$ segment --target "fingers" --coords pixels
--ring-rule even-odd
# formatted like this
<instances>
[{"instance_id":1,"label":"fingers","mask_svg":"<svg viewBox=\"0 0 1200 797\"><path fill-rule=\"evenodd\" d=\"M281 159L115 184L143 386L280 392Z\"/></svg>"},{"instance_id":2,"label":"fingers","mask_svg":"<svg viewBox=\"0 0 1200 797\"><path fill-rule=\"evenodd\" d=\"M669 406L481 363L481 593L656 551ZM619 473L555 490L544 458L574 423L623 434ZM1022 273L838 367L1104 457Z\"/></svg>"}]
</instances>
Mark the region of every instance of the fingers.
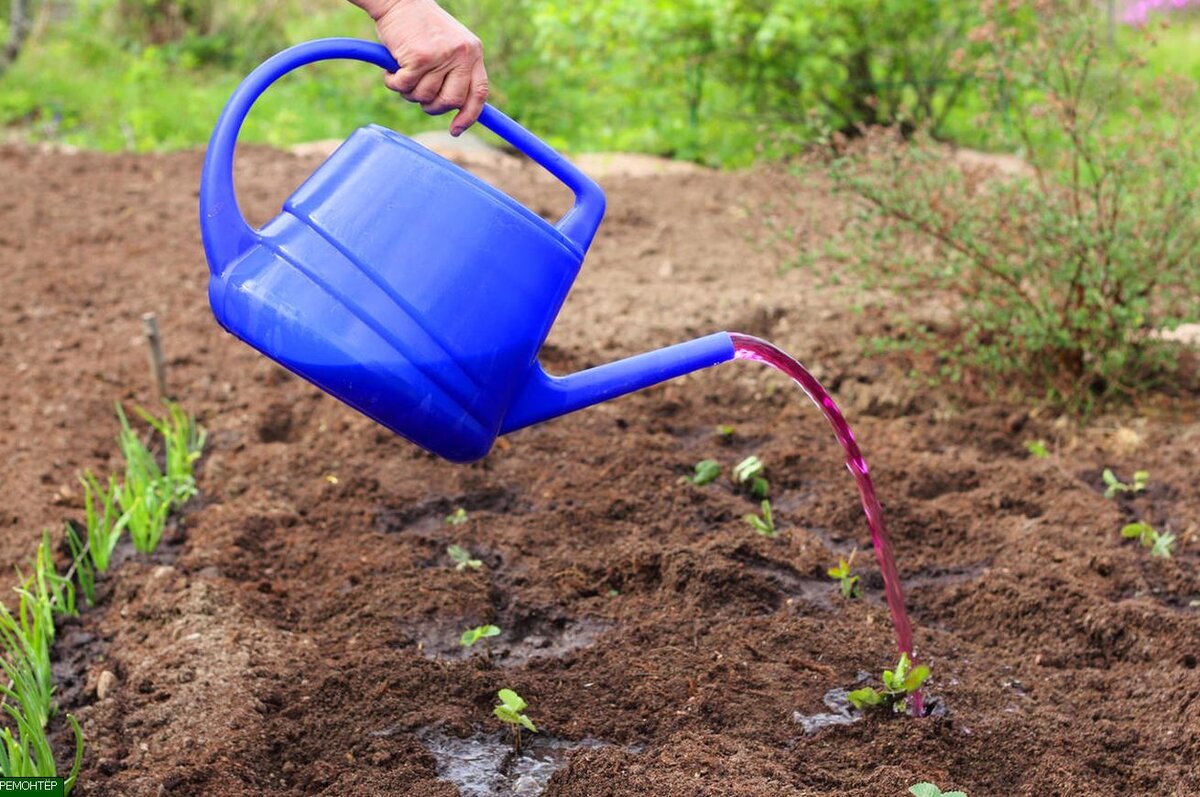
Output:
<instances>
[{"instance_id":1,"label":"fingers","mask_svg":"<svg viewBox=\"0 0 1200 797\"><path fill-rule=\"evenodd\" d=\"M427 114L434 115L443 114L453 109L462 108L468 98L471 87L471 79L470 72L464 68L451 70L447 75L438 92L432 100L422 100L422 108Z\"/></svg>"},{"instance_id":2,"label":"fingers","mask_svg":"<svg viewBox=\"0 0 1200 797\"><path fill-rule=\"evenodd\" d=\"M456 137L476 122L488 97L489 89L487 74L483 61L479 59L474 66L465 102L460 105L461 109L452 121L450 131Z\"/></svg>"},{"instance_id":3,"label":"fingers","mask_svg":"<svg viewBox=\"0 0 1200 797\"><path fill-rule=\"evenodd\" d=\"M385 85L392 90L411 100L410 95L417 86L422 78L431 70L415 56L401 63L400 67L396 72L386 73L384 79ZM400 56L396 55L399 63Z\"/></svg>"}]
</instances>

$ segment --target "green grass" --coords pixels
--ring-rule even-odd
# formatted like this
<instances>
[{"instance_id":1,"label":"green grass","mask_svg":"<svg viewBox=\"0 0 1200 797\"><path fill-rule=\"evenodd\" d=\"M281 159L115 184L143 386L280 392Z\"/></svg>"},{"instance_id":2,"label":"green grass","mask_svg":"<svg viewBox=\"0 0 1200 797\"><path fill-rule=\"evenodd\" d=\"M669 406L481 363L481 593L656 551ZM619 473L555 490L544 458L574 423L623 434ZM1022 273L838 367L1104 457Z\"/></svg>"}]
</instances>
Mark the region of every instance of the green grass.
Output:
<instances>
[{"instance_id":1,"label":"green grass","mask_svg":"<svg viewBox=\"0 0 1200 797\"><path fill-rule=\"evenodd\" d=\"M254 63L287 44L324 36L375 37L368 16L346 3L278 0L260 12L240 11L259 18L223 34L188 38L162 46L138 45L113 34L113 21L85 10L37 35L0 83L0 123L28 137L108 151L160 151L203 146L228 95ZM754 106L748 80L731 81L714 72L703 82L703 101L693 108L686 100L691 72L678 51L642 52L622 42L596 43L595 34L581 31L575 45L551 41L533 45L505 42L506 33L523 43L545 20L536 16L519 24L497 22L495 5L481 0L461 0L450 5L485 38L495 102L552 144L567 151L622 150L663 154L728 166L744 165L780 146L792 152L816 131L764 123L773 109ZM381 86L379 70L360 63L327 62L303 68L277 83L257 103L240 136L243 142L282 147L305 141L343 137L362 124L376 122L407 133L446 128L448 120L428 117ZM1120 26L1117 45L1124 48L1152 34L1158 43L1150 50L1148 75L1180 74L1200 79L1200 14L1174 14L1142 31ZM1012 150L1011 130L980 126L981 100L969 89L943 126L944 135L964 145L991 150ZM260 30L265 18L277 21L267 33ZM1141 111L1161 114L1150 100ZM588 61L576 63L574 46Z\"/></svg>"},{"instance_id":2,"label":"green grass","mask_svg":"<svg viewBox=\"0 0 1200 797\"><path fill-rule=\"evenodd\" d=\"M168 403L166 419L158 419L138 407L136 411L160 437L163 446L165 467L161 469L155 456L132 428L121 406L116 407L121 427L118 442L126 463L125 480L117 490L116 496L135 547L141 553L153 553L161 539L168 514L172 508L182 504L196 494L193 466L203 446L205 435L192 419L176 405Z\"/></svg>"},{"instance_id":3,"label":"green grass","mask_svg":"<svg viewBox=\"0 0 1200 797\"><path fill-rule=\"evenodd\" d=\"M90 606L95 600L95 576L108 570L113 551L126 524L139 551L152 551L161 537L167 511L197 494L194 466L204 445L205 433L177 404L167 403L165 417L158 418L137 407L137 413L157 436L164 466L160 469L155 455L131 427L120 405L116 408L121 428L119 443L126 460L124 485L110 477L104 490L95 476L86 471L82 479L85 493L87 537L85 542L71 524L65 524L65 535L73 557L68 571L61 575L54 564L50 536L44 532L34 558L32 571L27 577L18 570L17 607L15 613L0 601L0 669L8 685L0 685L0 703L8 720L0 729L0 776L56 776L59 772L45 731L56 712L50 652L55 636L55 615L76 613L77 586ZM65 717L75 737L74 761L65 782L68 795L74 787L82 761L84 738L75 717ZM120 515L116 506L124 501L128 505Z\"/></svg>"},{"instance_id":4,"label":"green grass","mask_svg":"<svg viewBox=\"0 0 1200 797\"><path fill-rule=\"evenodd\" d=\"M56 776L58 771L46 733L47 727L56 710L53 701L53 685L50 651L55 635L54 614L59 613L74 613L74 590L69 578L59 575L53 564L49 537L44 534L34 559L34 571L30 576L21 578L21 586L15 589L18 596L17 610L15 614L0 602L0 666L8 682L6 686L0 686L0 699L11 723L0 729L0 776ZM73 716L66 718L73 731L76 744L74 761L66 782L66 793L73 788L82 762L83 742L81 731Z\"/></svg>"}]
</instances>

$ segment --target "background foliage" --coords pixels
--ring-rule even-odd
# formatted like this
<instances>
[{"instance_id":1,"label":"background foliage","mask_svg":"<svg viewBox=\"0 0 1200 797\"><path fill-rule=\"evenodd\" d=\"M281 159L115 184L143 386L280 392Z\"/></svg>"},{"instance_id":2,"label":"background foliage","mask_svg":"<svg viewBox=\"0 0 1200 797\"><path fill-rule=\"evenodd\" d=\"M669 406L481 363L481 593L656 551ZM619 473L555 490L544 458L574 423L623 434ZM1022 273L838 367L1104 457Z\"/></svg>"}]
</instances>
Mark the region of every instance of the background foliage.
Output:
<instances>
[{"instance_id":1,"label":"background foliage","mask_svg":"<svg viewBox=\"0 0 1200 797\"><path fill-rule=\"evenodd\" d=\"M643 150L718 164L745 164L759 156L791 151L825 129L908 120L949 135L966 134L970 83L955 64L978 55L979 47L964 38L980 17L979 3L966 0L607 0L603 2L563 2L559 0L445 0L444 5L484 39L498 104L555 143L575 149ZM22 56L2 81L0 123L43 137L107 149L150 150L203 143L217 110L238 79L263 57L293 42L324 35L372 36L372 25L362 12L338 0L24 0L34 8L35 33ZM432 124L379 89L377 75L358 65L314 66L269 94L246 130L248 140L276 144L338 135L367 119L383 120L409 131Z\"/></svg>"},{"instance_id":2,"label":"background foliage","mask_svg":"<svg viewBox=\"0 0 1200 797\"><path fill-rule=\"evenodd\" d=\"M1200 76L1200 1L1178 0L658 0L441 0L484 40L495 103L563 150L637 150L729 167L798 156L837 141L832 176L865 210L846 232L845 262L859 267L853 290L875 283L919 307L932 295L956 320L940 332L915 323L887 346L945 345L941 368L950 379L973 373L999 385L1018 376L1056 403L1079 407L1161 383L1175 360L1158 333L1200 316L1198 181L1196 81ZM343 0L0 0L0 40L8 39L10 9L27 8L34 23L20 58L6 69L0 58L0 123L13 135L110 150L151 150L201 146L232 88L256 63L286 45L321 36L375 36L369 17ZM356 63L307 66L268 91L248 119L242 139L276 146L343 135L372 120L406 132L444 127L382 88L377 71ZM945 142L1016 154L1032 170L997 182L951 167Z\"/></svg>"}]
</instances>

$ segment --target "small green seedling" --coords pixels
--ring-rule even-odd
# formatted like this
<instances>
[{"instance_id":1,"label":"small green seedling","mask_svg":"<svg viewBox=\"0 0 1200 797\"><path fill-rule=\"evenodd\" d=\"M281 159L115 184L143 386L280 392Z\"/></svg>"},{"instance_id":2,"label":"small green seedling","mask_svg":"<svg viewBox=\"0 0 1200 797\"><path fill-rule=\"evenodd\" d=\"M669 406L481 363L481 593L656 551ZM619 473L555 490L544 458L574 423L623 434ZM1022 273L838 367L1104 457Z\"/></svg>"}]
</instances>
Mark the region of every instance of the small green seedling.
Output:
<instances>
[{"instance_id":1,"label":"small green seedling","mask_svg":"<svg viewBox=\"0 0 1200 797\"><path fill-rule=\"evenodd\" d=\"M860 577L852 573L852 564L858 549L854 549L848 558L839 556L839 562L838 566L828 569L827 573L829 577L839 581L840 592L844 598L853 599L861 597L861 590L859 585Z\"/></svg>"},{"instance_id":2,"label":"small green seedling","mask_svg":"<svg viewBox=\"0 0 1200 797\"><path fill-rule=\"evenodd\" d=\"M1140 470L1135 472L1132 484L1127 484L1119 480L1111 469L1105 469L1102 473L1102 478L1106 486L1104 497L1113 498L1119 493L1139 493L1146 489L1149 476L1148 471Z\"/></svg>"},{"instance_id":3,"label":"small green seedling","mask_svg":"<svg viewBox=\"0 0 1200 797\"><path fill-rule=\"evenodd\" d=\"M871 707L889 708L896 713L904 713L908 707L908 698L921 687L931 674L929 668L924 665L913 666L907 653L902 653L894 670L885 670L882 675L883 689L877 690L871 686L849 692L847 698L856 709Z\"/></svg>"},{"instance_id":4,"label":"small green seedling","mask_svg":"<svg viewBox=\"0 0 1200 797\"><path fill-rule=\"evenodd\" d=\"M721 466L716 460L710 459L706 459L697 463L694 467L694 474L683 479L696 486L703 486L712 482L718 478L721 472Z\"/></svg>"},{"instance_id":5,"label":"small green seedling","mask_svg":"<svg viewBox=\"0 0 1200 797\"><path fill-rule=\"evenodd\" d=\"M472 558L470 552L461 546L455 544L449 546L446 551L448 555L455 563L457 571L463 571L469 568L473 570L479 570L482 566L482 561L477 559Z\"/></svg>"},{"instance_id":6,"label":"small green seedling","mask_svg":"<svg viewBox=\"0 0 1200 797\"><path fill-rule=\"evenodd\" d=\"M1121 530L1121 537L1138 540L1143 547L1149 548L1153 557L1162 558L1171 558L1176 536L1170 532L1160 532L1156 530L1149 524L1141 521L1125 525Z\"/></svg>"},{"instance_id":7,"label":"small green seedling","mask_svg":"<svg viewBox=\"0 0 1200 797\"><path fill-rule=\"evenodd\" d=\"M514 738L514 747L519 753L522 727L536 734L537 728L524 712L527 707L526 701L513 690L507 688L498 690L497 697L501 704L494 706L494 715L511 728Z\"/></svg>"},{"instance_id":8,"label":"small green seedling","mask_svg":"<svg viewBox=\"0 0 1200 797\"><path fill-rule=\"evenodd\" d=\"M460 525L466 523L469 519L468 513L466 511L463 507L457 507L453 512L445 517L446 523L450 525Z\"/></svg>"},{"instance_id":9,"label":"small green seedling","mask_svg":"<svg viewBox=\"0 0 1200 797\"><path fill-rule=\"evenodd\" d=\"M908 791L915 797L968 797L963 791L955 791L945 792L941 791L939 787L929 782L922 782L909 787Z\"/></svg>"},{"instance_id":10,"label":"small green seedling","mask_svg":"<svg viewBox=\"0 0 1200 797\"><path fill-rule=\"evenodd\" d=\"M734 481L738 484L747 486L750 492L754 497L762 499L767 497L769 490L769 483L763 475L765 468L758 456L751 455L743 460L734 467L733 474Z\"/></svg>"},{"instance_id":11,"label":"small green seedling","mask_svg":"<svg viewBox=\"0 0 1200 797\"><path fill-rule=\"evenodd\" d=\"M1045 441L1039 439L1026 441L1025 446L1028 452L1035 458L1044 459L1050 455Z\"/></svg>"},{"instance_id":12,"label":"small green seedling","mask_svg":"<svg viewBox=\"0 0 1200 797\"><path fill-rule=\"evenodd\" d=\"M774 523L770 504L769 500L764 499L761 503L762 516L751 513L744 516L745 521L759 534L769 538L773 538L777 537L777 531Z\"/></svg>"},{"instance_id":13,"label":"small green seedling","mask_svg":"<svg viewBox=\"0 0 1200 797\"><path fill-rule=\"evenodd\" d=\"M83 486L88 550L95 570L100 573L107 572L112 553L130 517L128 512L122 513L117 505L118 495L118 485L115 477L110 476L107 483L107 488L102 488L99 482L90 470L85 470L81 480Z\"/></svg>"},{"instance_id":14,"label":"small green seedling","mask_svg":"<svg viewBox=\"0 0 1200 797\"><path fill-rule=\"evenodd\" d=\"M482 639L499 636L502 630L498 627L490 624L476 627L464 631L460 639L460 644L464 647L472 647Z\"/></svg>"},{"instance_id":15,"label":"small green seedling","mask_svg":"<svg viewBox=\"0 0 1200 797\"><path fill-rule=\"evenodd\" d=\"M67 541L72 557L72 571L79 586L79 590L83 595L88 606L94 605L96 596L95 589L96 571L91 560L87 555L87 544L81 540L73 525L67 522L64 526Z\"/></svg>"},{"instance_id":16,"label":"small green seedling","mask_svg":"<svg viewBox=\"0 0 1200 797\"><path fill-rule=\"evenodd\" d=\"M732 438L735 432L735 426L727 424L722 424L715 427L716 434L724 440L728 440Z\"/></svg>"}]
</instances>

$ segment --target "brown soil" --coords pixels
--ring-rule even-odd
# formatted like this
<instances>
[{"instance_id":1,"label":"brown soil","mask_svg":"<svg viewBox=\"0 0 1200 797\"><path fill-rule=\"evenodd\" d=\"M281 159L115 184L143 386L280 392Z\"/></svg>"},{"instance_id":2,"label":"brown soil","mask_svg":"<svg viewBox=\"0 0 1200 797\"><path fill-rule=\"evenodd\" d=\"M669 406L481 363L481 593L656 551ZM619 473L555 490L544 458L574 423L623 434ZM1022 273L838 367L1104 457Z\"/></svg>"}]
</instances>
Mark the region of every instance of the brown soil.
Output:
<instances>
[{"instance_id":1,"label":"brown soil","mask_svg":"<svg viewBox=\"0 0 1200 797\"><path fill-rule=\"evenodd\" d=\"M546 737L602 742L571 753L544 793L554 797L739 795L899 795L919 779L987 795L1200 795L1200 497L1195 488L1200 432L1193 405L1175 402L1148 419L1102 419L1082 429L1010 407L918 395L893 370L859 356L858 338L879 326L818 289L798 270L778 275L779 255L759 242L767 218L817 244L840 214L817 180L797 189L770 174L704 174L609 178L610 216L546 349L547 365L564 372L724 327L768 337L812 364L844 403L879 482L939 716L917 720L876 716L806 735L793 715L824 712L823 696L889 664L895 653L871 557L859 556L868 599L842 602L823 571L868 536L852 484L823 420L784 378L738 362L510 436L482 463L457 467L422 453L288 374L219 330L208 311L194 208L201 156L52 155L0 148L1 444L5 453L0 565L18 563L32 551L38 530L81 515L77 472L117 468L113 401L152 401L138 317L154 310L163 328L173 390L211 432L195 499L154 558L131 556L104 580L100 605L65 626L56 651L62 706L81 719L89 745L78 795L453 795L425 741L494 733L493 697L500 686L518 689ZM755 505L722 481L701 489L677 481L698 459L716 457L728 468L752 452L768 464L781 538L758 538L741 519ZM254 149L242 155L243 203L264 220L314 161ZM565 199L528 167L488 174L541 213L561 209ZM1179 534L1178 555L1165 562L1118 538L1120 524L1136 517ZM1149 469L1152 487L1140 497L1104 500L1099 472ZM490 621L504 628L491 657L462 655L454 642L464 628ZM486 562L480 572L456 572L443 551L457 541ZM1030 459L1024 441L1045 438L1054 456ZM453 527L442 518L461 505L471 520ZM117 679L99 700L95 684L106 669ZM717 423L737 428L729 441L713 433Z\"/></svg>"}]
</instances>

